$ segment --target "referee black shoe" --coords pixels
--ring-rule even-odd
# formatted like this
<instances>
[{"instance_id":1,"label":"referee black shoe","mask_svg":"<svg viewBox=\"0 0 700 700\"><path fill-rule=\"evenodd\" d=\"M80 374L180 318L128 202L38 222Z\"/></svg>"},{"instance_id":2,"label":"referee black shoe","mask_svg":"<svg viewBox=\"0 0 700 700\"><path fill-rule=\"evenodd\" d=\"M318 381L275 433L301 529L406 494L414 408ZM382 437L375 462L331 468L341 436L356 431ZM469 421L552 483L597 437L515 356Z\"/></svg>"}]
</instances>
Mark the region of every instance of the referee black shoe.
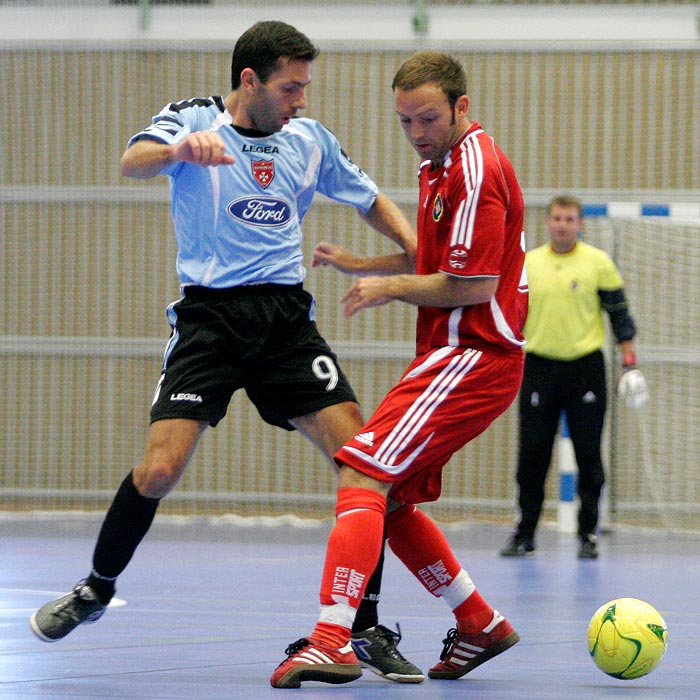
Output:
<instances>
[{"instance_id":1,"label":"referee black shoe","mask_svg":"<svg viewBox=\"0 0 700 700\"><path fill-rule=\"evenodd\" d=\"M580 535L580 546L578 552L578 558L583 559L595 559L598 557L597 546L597 536L593 534Z\"/></svg>"},{"instance_id":2,"label":"referee black shoe","mask_svg":"<svg viewBox=\"0 0 700 700\"><path fill-rule=\"evenodd\" d=\"M534 538L518 534L514 534L506 546L500 551L500 555L504 557L522 557L532 555L535 551Z\"/></svg>"},{"instance_id":3,"label":"referee black shoe","mask_svg":"<svg viewBox=\"0 0 700 700\"><path fill-rule=\"evenodd\" d=\"M397 646L401 639L400 627L397 622L397 633L382 625L378 625L358 633L353 633L351 639L352 646L362 667L367 668L378 675L392 681L399 683L420 683L424 681L425 677L422 671L408 660L398 651Z\"/></svg>"}]
</instances>

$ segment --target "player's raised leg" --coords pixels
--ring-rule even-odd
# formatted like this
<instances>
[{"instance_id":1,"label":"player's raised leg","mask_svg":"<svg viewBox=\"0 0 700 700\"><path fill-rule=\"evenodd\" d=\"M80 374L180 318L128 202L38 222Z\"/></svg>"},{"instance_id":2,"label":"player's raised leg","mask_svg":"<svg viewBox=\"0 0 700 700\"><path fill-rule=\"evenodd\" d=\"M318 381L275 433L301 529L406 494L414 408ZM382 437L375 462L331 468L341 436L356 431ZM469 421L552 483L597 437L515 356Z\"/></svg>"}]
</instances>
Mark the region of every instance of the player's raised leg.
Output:
<instances>
[{"instance_id":1,"label":"player's raised leg","mask_svg":"<svg viewBox=\"0 0 700 700\"><path fill-rule=\"evenodd\" d=\"M116 590L116 580L129 563L136 549L150 528L161 498L175 486L186 466L206 425L204 422L180 419L167 419L152 423L145 455L139 466L124 478L105 517L94 549L91 572L86 578L78 582L69 593L43 605L30 618L31 629L41 641L52 642L60 640L81 624L92 623L101 618Z\"/></svg>"}]
</instances>

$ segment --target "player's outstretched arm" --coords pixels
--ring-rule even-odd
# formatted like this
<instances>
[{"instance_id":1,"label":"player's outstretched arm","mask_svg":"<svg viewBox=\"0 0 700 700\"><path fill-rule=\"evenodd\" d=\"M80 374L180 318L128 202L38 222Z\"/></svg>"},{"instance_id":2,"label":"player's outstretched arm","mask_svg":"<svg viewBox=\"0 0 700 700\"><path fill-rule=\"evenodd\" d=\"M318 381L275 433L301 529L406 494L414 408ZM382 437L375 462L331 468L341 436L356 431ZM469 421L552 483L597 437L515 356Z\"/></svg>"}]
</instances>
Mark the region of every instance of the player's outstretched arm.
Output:
<instances>
[{"instance_id":1,"label":"player's outstretched arm","mask_svg":"<svg viewBox=\"0 0 700 700\"><path fill-rule=\"evenodd\" d=\"M423 275L402 274L384 277L368 277L357 280L351 288L340 300L344 305L344 315L350 316L362 309L379 306L397 300L418 306L432 306L446 308L453 308L489 302L498 288L498 277L484 277L460 278L438 272L433 274Z\"/></svg>"},{"instance_id":2,"label":"player's outstretched arm","mask_svg":"<svg viewBox=\"0 0 700 700\"><path fill-rule=\"evenodd\" d=\"M385 194L379 192L375 201L367 214L360 213L361 217L371 226L380 233L398 244L408 256L413 268L415 264L417 241L415 231L397 205Z\"/></svg>"},{"instance_id":3,"label":"player's outstretched arm","mask_svg":"<svg viewBox=\"0 0 700 700\"><path fill-rule=\"evenodd\" d=\"M235 159L225 151L225 144L218 134L207 131L191 133L182 141L174 145L170 145L150 139L142 139L132 144L123 154L120 163L120 172L127 177L145 179L153 177L161 172L166 166L179 161L194 163L203 167L234 164Z\"/></svg>"},{"instance_id":4,"label":"player's outstretched arm","mask_svg":"<svg viewBox=\"0 0 700 700\"><path fill-rule=\"evenodd\" d=\"M331 266L345 274L361 276L374 275L387 275L411 272L413 268L413 263L405 252L385 256L367 257L361 257L354 254L342 247L322 240L315 248L313 254L312 267L323 266Z\"/></svg>"}]
</instances>

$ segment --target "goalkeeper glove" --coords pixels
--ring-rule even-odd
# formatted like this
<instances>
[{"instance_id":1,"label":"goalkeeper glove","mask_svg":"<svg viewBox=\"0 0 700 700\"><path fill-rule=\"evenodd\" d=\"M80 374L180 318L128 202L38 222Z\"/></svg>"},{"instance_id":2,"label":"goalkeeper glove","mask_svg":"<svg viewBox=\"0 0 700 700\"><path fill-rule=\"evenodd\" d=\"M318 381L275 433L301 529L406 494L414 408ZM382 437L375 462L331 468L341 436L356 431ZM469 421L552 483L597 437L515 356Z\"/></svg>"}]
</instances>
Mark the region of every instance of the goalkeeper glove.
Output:
<instances>
[{"instance_id":1,"label":"goalkeeper glove","mask_svg":"<svg viewBox=\"0 0 700 700\"><path fill-rule=\"evenodd\" d=\"M644 376L640 370L636 369L636 358L634 353L626 353L623 358L623 372L618 381L617 390L618 395L624 400L626 405L631 408L637 409L646 404L649 398L649 394L647 384Z\"/></svg>"}]
</instances>

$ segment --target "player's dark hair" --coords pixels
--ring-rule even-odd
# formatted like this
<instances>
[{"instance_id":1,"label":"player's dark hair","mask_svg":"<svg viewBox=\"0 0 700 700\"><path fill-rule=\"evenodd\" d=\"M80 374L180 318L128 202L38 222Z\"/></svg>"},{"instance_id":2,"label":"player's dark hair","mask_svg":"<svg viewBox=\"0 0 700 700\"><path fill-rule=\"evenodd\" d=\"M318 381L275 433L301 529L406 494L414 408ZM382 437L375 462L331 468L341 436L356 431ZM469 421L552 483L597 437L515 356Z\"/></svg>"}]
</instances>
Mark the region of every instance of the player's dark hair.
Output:
<instances>
[{"instance_id":1,"label":"player's dark hair","mask_svg":"<svg viewBox=\"0 0 700 700\"><path fill-rule=\"evenodd\" d=\"M564 194L554 197L550 202L547 209L547 215L551 214L552 208L556 206L567 208L573 207L577 209L579 218L583 216L583 206L581 200L571 195Z\"/></svg>"},{"instance_id":2,"label":"player's dark hair","mask_svg":"<svg viewBox=\"0 0 700 700\"><path fill-rule=\"evenodd\" d=\"M311 61L318 57L319 50L305 35L292 26L280 21L259 21L240 36L233 50L231 66L231 88L235 91L240 85L242 72L246 67L254 70L259 80L264 84L277 68L279 59L283 57L294 60Z\"/></svg>"},{"instance_id":3,"label":"player's dark hair","mask_svg":"<svg viewBox=\"0 0 700 700\"><path fill-rule=\"evenodd\" d=\"M459 97L467 94L467 81L466 74L462 66L456 59L449 55L441 52L425 50L416 53L403 63L395 75L392 84L392 90L413 90L427 83L436 83L446 95L452 108Z\"/></svg>"}]
</instances>

